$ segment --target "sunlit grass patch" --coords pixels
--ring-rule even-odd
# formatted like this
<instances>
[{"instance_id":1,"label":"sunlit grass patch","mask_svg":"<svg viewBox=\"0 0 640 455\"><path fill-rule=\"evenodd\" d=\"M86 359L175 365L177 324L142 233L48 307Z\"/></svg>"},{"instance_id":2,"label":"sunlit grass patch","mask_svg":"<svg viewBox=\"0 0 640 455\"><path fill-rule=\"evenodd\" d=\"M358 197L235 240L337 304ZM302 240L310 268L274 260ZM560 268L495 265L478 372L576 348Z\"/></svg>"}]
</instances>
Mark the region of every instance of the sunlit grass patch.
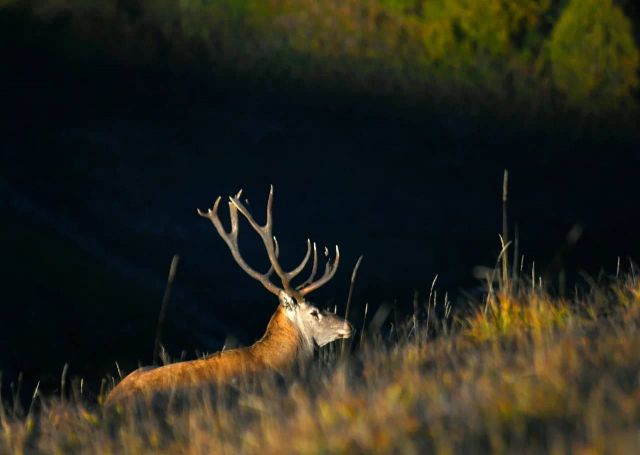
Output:
<instances>
[{"instance_id":1,"label":"sunlit grass patch","mask_svg":"<svg viewBox=\"0 0 640 455\"><path fill-rule=\"evenodd\" d=\"M503 335L531 334L539 336L542 332L565 327L572 319L578 316L566 299L554 298L540 291L532 290L525 292L517 293L501 291L487 295L484 307L476 307L470 316L465 318L466 326L466 332L472 337L480 341Z\"/></svg>"},{"instance_id":2,"label":"sunlit grass patch","mask_svg":"<svg viewBox=\"0 0 640 455\"><path fill-rule=\"evenodd\" d=\"M342 357L340 348L327 351L300 374L285 378L269 378L223 390L188 393L181 402L177 400L107 411L80 398L37 398L29 411L3 406L0 412L0 453L155 453L178 454L207 453L476 453L480 452L633 453L640 437L640 289L637 276L633 273L606 281L573 298L556 298L541 289L523 286L521 291L505 287L489 294L469 312L454 314L444 322L432 313L429 326L423 313L396 328L392 337L381 334L363 336L356 352Z\"/></svg>"}]
</instances>

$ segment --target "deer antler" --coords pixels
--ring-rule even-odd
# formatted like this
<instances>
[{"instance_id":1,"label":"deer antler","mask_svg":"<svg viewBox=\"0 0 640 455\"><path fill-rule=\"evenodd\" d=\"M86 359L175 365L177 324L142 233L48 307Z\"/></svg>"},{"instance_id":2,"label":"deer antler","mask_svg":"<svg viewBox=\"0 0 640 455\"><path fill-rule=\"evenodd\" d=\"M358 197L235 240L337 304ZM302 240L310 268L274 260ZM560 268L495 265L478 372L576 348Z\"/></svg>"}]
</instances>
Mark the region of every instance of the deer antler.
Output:
<instances>
[{"instance_id":1,"label":"deer antler","mask_svg":"<svg viewBox=\"0 0 640 455\"><path fill-rule=\"evenodd\" d=\"M261 282L265 288L274 294L279 295L280 289L269 280L271 270L264 274L259 273L253 269L245 262L240 253L238 242L238 212L235 204L229 203L229 207L231 224L231 231L227 233L220 220L217 213L221 199L220 195L216 200L212 208L204 212L197 208L197 213L201 216L210 220L213 224L219 234L228 246L231 252L233 257L240 267L249 275L253 278ZM242 189L236 194L236 198L241 197ZM275 247L272 255L276 255Z\"/></svg>"},{"instance_id":2,"label":"deer antler","mask_svg":"<svg viewBox=\"0 0 640 455\"><path fill-rule=\"evenodd\" d=\"M340 256L338 247L336 244L336 257L332 265L329 259L325 266L325 270L322 277L318 281L313 281L317 270L317 253L314 242L314 259L312 271L310 277L302 285L298 286L298 292L303 296L322 286L330 280L332 279L336 272L338 267Z\"/></svg>"},{"instance_id":3,"label":"deer antler","mask_svg":"<svg viewBox=\"0 0 640 455\"><path fill-rule=\"evenodd\" d=\"M295 292L291 286L291 280L301 273L305 267L311 255L312 245L311 241L307 238L307 251L300 264L288 273L284 271L278 261L279 251L279 243L272 233L273 225L272 217L273 195L273 187L271 185L268 200L266 221L264 225L258 224L240 199L242 193L242 189L234 196L229 197L229 205L231 224L231 230L228 234L223 227L217 213L221 197L217 198L212 209L205 212L198 210L199 215L211 220L219 234L227 244L234 258L240 267L249 275L260 282L271 292L278 295L281 289L271 282L269 277L275 271L282 283L282 289L289 293ZM267 273L262 274L254 270L245 262L240 253L237 239L238 235L238 211L243 214L253 228L260 236L265 247L271 266ZM302 285L298 286L298 293L303 296L320 287L330 280L336 272L339 260L339 251L336 245L336 257L333 263L327 262L323 276L317 281L313 282L317 269L317 262L318 258L316 244L313 242L313 265L311 275Z\"/></svg>"}]
</instances>

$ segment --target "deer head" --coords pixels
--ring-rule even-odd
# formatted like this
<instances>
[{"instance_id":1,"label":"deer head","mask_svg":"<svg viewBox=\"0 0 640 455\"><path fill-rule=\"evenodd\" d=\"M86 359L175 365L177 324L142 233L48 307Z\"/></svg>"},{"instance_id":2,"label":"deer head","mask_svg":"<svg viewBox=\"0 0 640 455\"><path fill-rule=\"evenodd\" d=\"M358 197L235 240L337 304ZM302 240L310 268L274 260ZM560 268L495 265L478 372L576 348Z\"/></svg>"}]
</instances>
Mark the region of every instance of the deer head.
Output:
<instances>
[{"instance_id":1,"label":"deer head","mask_svg":"<svg viewBox=\"0 0 640 455\"><path fill-rule=\"evenodd\" d=\"M318 267L318 253L316 244L307 239L307 251L300 264L289 272L284 271L278 261L279 245L272 232L273 185L271 186L268 199L265 225L258 224L240 199L242 190L230 198L228 203L231 223L231 229L228 233L222 225L217 213L221 198L217 198L212 208L205 212L198 210L199 215L209 219L229 248L236 262L248 275L257 280L270 292L278 296L280 307L288 319L298 332L303 346L302 351L308 353L313 351L314 346L320 347L337 339L349 338L354 330L349 322L333 313L320 310L306 299L306 295L327 283L336 273L340 258L338 245L335 249L335 258L333 262L328 258L321 278L315 279ZM238 242L238 211L244 216L263 241L271 266L266 273L259 273L247 264L240 253ZM290 282L303 271L313 254L313 262L309 277L295 288ZM274 271L280 280L280 287L271 281ZM326 248L325 255L329 256Z\"/></svg>"}]
</instances>

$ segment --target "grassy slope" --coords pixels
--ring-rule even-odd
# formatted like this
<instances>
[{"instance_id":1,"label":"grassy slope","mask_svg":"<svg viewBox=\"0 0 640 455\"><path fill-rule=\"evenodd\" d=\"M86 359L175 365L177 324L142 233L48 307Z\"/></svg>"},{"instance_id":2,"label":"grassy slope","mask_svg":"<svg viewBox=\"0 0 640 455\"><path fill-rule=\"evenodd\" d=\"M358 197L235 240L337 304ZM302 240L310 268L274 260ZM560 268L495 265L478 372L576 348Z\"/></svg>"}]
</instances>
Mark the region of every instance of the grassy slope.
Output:
<instances>
[{"instance_id":1,"label":"grassy slope","mask_svg":"<svg viewBox=\"0 0 640 455\"><path fill-rule=\"evenodd\" d=\"M632 453L640 436L640 396L638 384L640 365L640 278L632 274L615 279L571 300L554 299L541 290L523 286L520 290L490 292L466 314L452 314L446 321L434 315L442 313L442 302L425 302L417 318L383 336L371 330L354 355L336 363L337 351L326 352L313 364L311 373L287 382L287 387L269 382L214 399L193 396L189 406L163 413L121 411L115 416L85 403L76 390L74 400L39 399L31 413L10 412L6 405L0 416L0 452L89 453L374 453L476 452L485 451L576 453Z\"/></svg>"}]
</instances>

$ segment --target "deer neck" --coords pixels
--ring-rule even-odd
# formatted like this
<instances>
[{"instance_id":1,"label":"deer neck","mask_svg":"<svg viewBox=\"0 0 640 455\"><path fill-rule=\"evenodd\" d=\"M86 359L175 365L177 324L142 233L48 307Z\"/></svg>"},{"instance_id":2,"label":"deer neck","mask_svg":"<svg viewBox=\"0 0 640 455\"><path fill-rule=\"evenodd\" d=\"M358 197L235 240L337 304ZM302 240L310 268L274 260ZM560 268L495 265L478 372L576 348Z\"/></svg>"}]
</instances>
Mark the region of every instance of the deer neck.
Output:
<instances>
[{"instance_id":1,"label":"deer neck","mask_svg":"<svg viewBox=\"0 0 640 455\"><path fill-rule=\"evenodd\" d=\"M307 338L287 316L281 305L279 306L271 318L265 333L261 339L251 346L251 350L254 355L259 358L270 367L276 370L285 370L291 367L298 361L303 361L313 356L313 341Z\"/></svg>"}]
</instances>

